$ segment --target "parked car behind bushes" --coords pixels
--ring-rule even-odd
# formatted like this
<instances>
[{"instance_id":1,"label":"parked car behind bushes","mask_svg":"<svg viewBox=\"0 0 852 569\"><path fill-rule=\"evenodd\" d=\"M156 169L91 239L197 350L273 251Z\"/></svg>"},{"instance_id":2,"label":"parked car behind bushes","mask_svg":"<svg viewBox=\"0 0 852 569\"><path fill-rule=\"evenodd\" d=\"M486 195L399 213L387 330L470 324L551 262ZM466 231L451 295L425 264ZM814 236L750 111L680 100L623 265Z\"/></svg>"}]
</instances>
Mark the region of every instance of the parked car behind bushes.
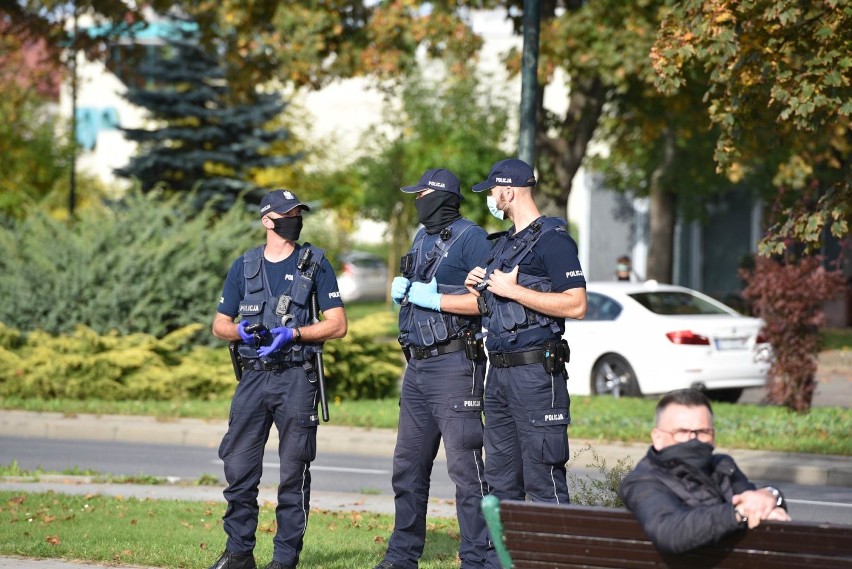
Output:
<instances>
[{"instance_id":1,"label":"parked car behind bushes","mask_svg":"<svg viewBox=\"0 0 852 569\"><path fill-rule=\"evenodd\" d=\"M338 283L343 301L372 300L386 300L388 271L387 265L381 257L370 253L358 251L352 251L341 256L342 269L338 276Z\"/></svg>"}]
</instances>

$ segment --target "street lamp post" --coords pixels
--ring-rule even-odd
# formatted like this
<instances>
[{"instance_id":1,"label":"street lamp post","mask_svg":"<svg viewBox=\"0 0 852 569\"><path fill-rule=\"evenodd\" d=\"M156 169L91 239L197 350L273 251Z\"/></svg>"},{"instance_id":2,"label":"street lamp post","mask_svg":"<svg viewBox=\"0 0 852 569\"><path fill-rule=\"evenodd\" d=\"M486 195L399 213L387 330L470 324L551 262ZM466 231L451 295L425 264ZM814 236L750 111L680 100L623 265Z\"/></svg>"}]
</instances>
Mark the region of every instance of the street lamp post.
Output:
<instances>
[{"instance_id":1,"label":"street lamp post","mask_svg":"<svg viewBox=\"0 0 852 569\"><path fill-rule=\"evenodd\" d=\"M524 0L523 25L523 46L521 75L522 81L520 113L519 158L534 167L535 160L536 113L538 84L537 79L537 68L539 45L540 13L540 0Z\"/></svg>"},{"instance_id":2,"label":"street lamp post","mask_svg":"<svg viewBox=\"0 0 852 569\"><path fill-rule=\"evenodd\" d=\"M69 192L69 217L73 217L75 209L76 177L77 131L77 118L76 114L77 106L77 53L78 29L77 4L75 0L73 7L73 32L71 47L71 61L70 65L71 75L71 135L70 139L71 151L70 169Z\"/></svg>"}]
</instances>

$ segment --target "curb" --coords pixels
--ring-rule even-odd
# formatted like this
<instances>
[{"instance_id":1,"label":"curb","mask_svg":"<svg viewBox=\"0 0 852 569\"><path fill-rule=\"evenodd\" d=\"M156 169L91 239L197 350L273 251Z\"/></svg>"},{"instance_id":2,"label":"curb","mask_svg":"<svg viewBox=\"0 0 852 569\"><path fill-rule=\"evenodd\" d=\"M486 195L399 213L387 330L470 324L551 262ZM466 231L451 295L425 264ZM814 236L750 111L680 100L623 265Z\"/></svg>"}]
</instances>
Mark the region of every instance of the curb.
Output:
<instances>
[{"instance_id":1,"label":"curb","mask_svg":"<svg viewBox=\"0 0 852 569\"><path fill-rule=\"evenodd\" d=\"M179 445L217 448L227 429L226 420L210 421L195 419L162 420L147 416L101 415L88 414L70 415L54 412L35 412L12 410L0 410L0 436L72 440L91 440ZM720 448L720 452L732 455L749 478L807 485L852 487L852 457ZM368 456L393 456L397 432L393 429L370 429L322 424L318 430L317 441L319 452L343 452ZM590 446L610 468L620 460L629 457L635 465L648 450L648 443L615 443L571 438L572 456ZM267 448L276 448L278 438L271 435ZM592 456L580 454L579 464L584 465ZM443 453L439 453L439 460L443 460Z\"/></svg>"}]
</instances>

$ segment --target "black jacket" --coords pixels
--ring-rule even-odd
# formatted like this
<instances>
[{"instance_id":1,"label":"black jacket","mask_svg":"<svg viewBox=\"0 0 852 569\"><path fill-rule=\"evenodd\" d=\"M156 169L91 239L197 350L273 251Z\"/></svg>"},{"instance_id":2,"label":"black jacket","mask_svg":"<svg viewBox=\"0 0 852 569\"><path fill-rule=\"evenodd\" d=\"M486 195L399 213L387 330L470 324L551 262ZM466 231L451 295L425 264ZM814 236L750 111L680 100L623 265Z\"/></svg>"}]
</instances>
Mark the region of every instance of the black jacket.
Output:
<instances>
[{"instance_id":1,"label":"black jacket","mask_svg":"<svg viewBox=\"0 0 852 569\"><path fill-rule=\"evenodd\" d=\"M728 455L714 454L706 469L701 469L676 458L662 460L653 446L646 455L622 481L619 493L627 508L631 510L648 536L660 551L666 553L680 553L716 542L726 535L743 527L736 519L735 509L731 502L732 496L756 488Z\"/></svg>"}]
</instances>

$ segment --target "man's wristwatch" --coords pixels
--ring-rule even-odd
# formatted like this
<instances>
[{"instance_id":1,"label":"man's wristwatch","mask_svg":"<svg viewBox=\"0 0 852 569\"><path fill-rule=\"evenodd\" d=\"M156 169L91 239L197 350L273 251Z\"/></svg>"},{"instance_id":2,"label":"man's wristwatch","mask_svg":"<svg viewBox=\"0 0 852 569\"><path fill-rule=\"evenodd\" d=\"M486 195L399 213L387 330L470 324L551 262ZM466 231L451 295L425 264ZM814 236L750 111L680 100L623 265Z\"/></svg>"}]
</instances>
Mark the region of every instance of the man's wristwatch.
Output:
<instances>
[{"instance_id":1,"label":"man's wristwatch","mask_svg":"<svg viewBox=\"0 0 852 569\"><path fill-rule=\"evenodd\" d=\"M776 500L776 507L783 507L784 502L784 498L780 490L772 486L767 486L762 489L770 492Z\"/></svg>"}]
</instances>

